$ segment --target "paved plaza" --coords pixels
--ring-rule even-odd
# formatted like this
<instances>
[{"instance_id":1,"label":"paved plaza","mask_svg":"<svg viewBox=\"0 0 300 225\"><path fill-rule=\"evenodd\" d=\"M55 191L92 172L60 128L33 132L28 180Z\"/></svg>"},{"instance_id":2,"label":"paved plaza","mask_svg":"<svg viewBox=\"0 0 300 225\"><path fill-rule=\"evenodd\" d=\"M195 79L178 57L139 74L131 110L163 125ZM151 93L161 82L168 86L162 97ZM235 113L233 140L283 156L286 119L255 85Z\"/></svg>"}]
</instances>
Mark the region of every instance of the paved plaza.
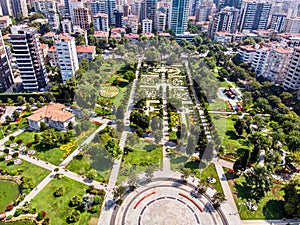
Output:
<instances>
[{"instance_id":1,"label":"paved plaza","mask_svg":"<svg viewBox=\"0 0 300 225\"><path fill-rule=\"evenodd\" d=\"M203 196L196 198L191 195L193 189L185 185L170 181L156 181L148 184L135 190L127 196L121 206L115 210L115 212L110 224L131 225L135 224L140 225L188 225L186 224L200 225L209 224L214 225L219 225L223 224L219 214L211 205L209 200Z\"/></svg>"}]
</instances>

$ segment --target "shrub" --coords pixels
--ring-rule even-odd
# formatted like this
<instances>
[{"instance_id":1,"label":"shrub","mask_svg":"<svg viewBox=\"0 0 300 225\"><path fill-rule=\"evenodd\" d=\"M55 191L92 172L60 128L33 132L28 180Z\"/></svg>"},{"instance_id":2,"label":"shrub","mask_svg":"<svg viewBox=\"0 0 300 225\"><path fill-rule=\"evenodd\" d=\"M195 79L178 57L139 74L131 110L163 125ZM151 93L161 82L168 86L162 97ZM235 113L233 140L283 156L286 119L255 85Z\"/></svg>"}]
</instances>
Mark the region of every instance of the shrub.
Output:
<instances>
[{"instance_id":1,"label":"shrub","mask_svg":"<svg viewBox=\"0 0 300 225\"><path fill-rule=\"evenodd\" d=\"M17 144L21 144L23 141L20 139L16 141Z\"/></svg>"},{"instance_id":2,"label":"shrub","mask_svg":"<svg viewBox=\"0 0 300 225\"><path fill-rule=\"evenodd\" d=\"M14 217L17 217L23 213L22 209L21 208L17 208L14 214Z\"/></svg>"},{"instance_id":3,"label":"shrub","mask_svg":"<svg viewBox=\"0 0 300 225\"><path fill-rule=\"evenodd\" d=\"M63 195L64 194L64 190L63 187L58 188L54 193L54 196L57 197L59 197Z\"/></svg>"},{"instance_id":4,"label":"shrub","mask_svg":"<svg viewBox=\"0 0 300 225\"><path fill-rule=\"evenodd\" d=\"M9 139L11 141L13 141L15 138L15 136L10 136Z\"/></svg>"},{"instance_id":5,"label":"shrub","mask_svg":"<svg viewBox=\"0 0 300 225\"><path fill-rule=\"evenodd\" d=\"M66 220L67 220L67 223L74 223L78 221L79 221L80 217L80 215L81 215L79 211L75 211L71 213L70 213Z\"/></svg>"},{"instance_id":6,"label":"shrub","mask_svg":"<svg viewBox=\"0 0 300 225\"><path fill-rule=\"evenodd\" d=\"M32 142L28 142L26 145L27 148L30 148L32 146Z\"/></svg>"},{"instance_id":7,"label":"shrub","mask_svg":"<svg viewBox=\"0 0 300 225\"><path fill-rule=\"evenodd\" d=\"M11 220L12 219L12 215L8 215L10 216L7 216L6 220Z\"/></svg>"},{"instance_id":8,"label":"shrub","mask_svg":"<svg viewBox=\"0 0 300 225\"><path fill-rule=\"evenodd\" d=\"M5 149L2 151L6 154L10 154L9 153L10 150L6 148L7 149Z\"/></svg>"}]
</instances>

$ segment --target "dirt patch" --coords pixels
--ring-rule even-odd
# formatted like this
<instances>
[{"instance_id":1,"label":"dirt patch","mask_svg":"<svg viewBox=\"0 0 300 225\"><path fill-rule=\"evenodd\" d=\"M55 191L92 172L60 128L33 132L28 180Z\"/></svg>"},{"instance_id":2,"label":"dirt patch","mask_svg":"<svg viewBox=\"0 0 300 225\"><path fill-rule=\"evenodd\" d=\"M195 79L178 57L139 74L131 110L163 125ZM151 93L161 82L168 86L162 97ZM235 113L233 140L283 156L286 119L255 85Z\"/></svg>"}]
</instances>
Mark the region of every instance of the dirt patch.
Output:
<instances>
[{"instance_id":1,"label":"dirt patch","mask_svg":"<svg viewBox=\"0 0 300 225\"><path fill-rule=\"evenodd\" d=\"M89 225L97 225L98 223L98 218L94 218L96 217L92 218L91 219Z\"/></svg>"},{"instance_id":2,"label":"dirt patch","mask_svg":"<svg viewBox=\"0 0 300 225\"><path fill-rule=\"evenodd\" d=\"M279 200L283 200L283 198L277 194L277 190L280 190L282 187L278 185L274 186L272 189L272 193L274 196L275 197Z\"/></svg>"}]
</instances>

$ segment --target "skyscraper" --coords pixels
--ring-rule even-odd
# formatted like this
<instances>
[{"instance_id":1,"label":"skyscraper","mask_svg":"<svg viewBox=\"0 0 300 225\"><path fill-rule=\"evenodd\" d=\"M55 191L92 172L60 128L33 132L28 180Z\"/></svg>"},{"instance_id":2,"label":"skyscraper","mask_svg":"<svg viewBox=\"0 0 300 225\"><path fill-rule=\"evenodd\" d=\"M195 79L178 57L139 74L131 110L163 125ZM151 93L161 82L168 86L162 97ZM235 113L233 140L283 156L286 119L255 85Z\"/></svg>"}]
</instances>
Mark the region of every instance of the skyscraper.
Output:
<instances>
[{"instance_id":1,"label":"skyscraper","mask_svg":"<svg viewBox=\"0 0 300 225\"><path fill-rule=\"evenodd\" d=\"M244 5L241 16L240 27L239 31L248 30L261 30L266 29L268 23L268 19L269 17L272 4L267 2L257 2L253 1L253 2L248 1L243 3Z\"/></svg>"},{"instance_id":2,"label":"skyscraper","mask_svg":"<svg viewBox=\"0 0 300 225\"><path fill-rule=\"evenodd\" d=\"M123 14L123 10L121 9L114 9L115 25L116 28L120 28L123 27L122 22L123 16L124 16Z\"/></svg>"},{"instance_id":3,"label":"skyscraper","mask_svg":"<svg viewBox=\"0 0 300 225\"><path fill-rule=\"evenodd\" d=\"M108 18L109 26L114 25L115 25L114 10L116 8L116 4L115 0L92 0L91 5L91 12L92 16L96 15L98 13L104 13L108 15Z\"/></svg>"},{"instance_id":4,"label":"skyscraper","mask_svg":"<svg viewBox=\"0 0 300 225\"><path fill-rule=\"evenodd\" d=\"M148 19L144 19L142 22L142 33L152 33L152 25L153 27L152 22L153 24L152 20Z\"/></svg>"},{"instance_id":5,"label":"skyscraper","mask_svg":"<svg viewBox=\"0 0 300 225\"><path fill-rule=\"evenodd\" d=\"M13 17L17 17L19 15L17 14L21 14L24 17L28 16L28 11L27 7L26 0L11 0L12 13Z\"/></svg>"},{"instance_id":6,"label":"skyscraper","mask_svg":"<svg viewBox=\"0 0 300 225\"><path fill-rule=\"evenodd\" d=\"M107 31L105 32L109 31L108 20L108 15L103 13L99 13L93 16L95 17L93 19L94 23L94 27L96 31Z\"/></svg>"},{"instance_id":7,"label":"skyscraper","mask_svg":"<svg viewBox=\"0 0 300 225\"><path fill-rule=\"evenodd\" d=\"M40 47L39 36L36 28L29 27L29 28L16 27L12 27L11 32L11 40L13 51L21 77L24 90L28 92L32 92L43 91L47 84L48 84L48 80L45 67L44 62L43 56Z\"/></svg>"},{"instance_id":8,"label":"skyscraper","mask_svg":"<svg viewBox=\"0 0 300 225\"><path fill-rule=\"evenodd\" d=\"M70 36L66 34L60 34L58 39L55 43L57 50L58 65L59 65L63 82L65 82L68 80L73 76L74 76L79 67L77 54L76 51L75 38Z\"/></svg>"},{"instance_id":9,"label":"skyscraper","mask_svg":"<svg viewBox=\"0 0 300 225\"><path fill-rule=\"evenodd\" d=\"M2 9L2 12L4 16L12 16L12 14L10 2L9 0L0 0L0 4Z\"/></svg>"},{"instance_id":10,"label":"skyscraper","mask_svg":"<svg viewBox=\"0 0 300 225\"><path fill-rule=\"evenodd\" d=\"M233 33L236 31L238 19L239 17L239 10L233 7L226 7L224 8L214 16L212 28L212 33L221 31Z\"/></svg>"},{"instance_id":11,"label":"skyscraper","mask_svg":"<svg viewBox=\"0 0 300 225\"><path fill-rule=\"evenodd\" d=\"M0 92L5 92L13 83L12 72L6 50L4 42L2 38L2 35L0 30Z\"/></svg>"},{"instance_id":12,"label":"skyscraper","mask_svg":"<svg viewBox=\"0 0 300 225\"><path fill-rule=\"evenodd\" d=\"M88 9L83 7L79 7L81 8L75 8L73 9L74 15L74 25L77 25L81 27L79 28L86 30L90 28L91 18L90 14Z\"/></svg>"},{"instance_id":13,"label":"skyscraper","mask_svg":"<svg viewBox=\"0 0 300 225\"><path fill-rule=\"evenodd\" d=\"M300 90L300 76L299 72L300 68L300 48L298 47L295 48L288 66L287 72L284 77L283 86L285 89Z\"/></svg>"},{"instance_id":14,"label":"skyscraper","mask_svg":"<svg viewBox=\"0 0 300 225\"><path fill-rule=\"evenodd\" d=\"M189 5L189 1L191 0L173 0L172 3L171 9L169 22L170 24L169 26L171 30L175 32L175 34L181 34L186 31L188 24L188 19Z\"/></svg>"},{"instance_id":15,"label":"skyscraper","mask_svg":"<svg viewBox=\"0 0 300 225\"><path fill-rule=\"evenodd\" d=\"M148 18L146 19L152 20L152 29L155 29L156 27L156 20L157 4L157 0L145 0L146 2L146 18L144 18L144 19Z\"/></svg>"},{"instance_id":16,"label":"skyscraper","mask_svg":"<svg viewBox=\"0 0 300 225\"><path fill-rule=\"evenodd\" d=\"M270 27L270 29L275 30L279 32L282 32L284 30L286 21L286 15L284 14L273 14L271 18Z\"/></svg>"}]
</instances>

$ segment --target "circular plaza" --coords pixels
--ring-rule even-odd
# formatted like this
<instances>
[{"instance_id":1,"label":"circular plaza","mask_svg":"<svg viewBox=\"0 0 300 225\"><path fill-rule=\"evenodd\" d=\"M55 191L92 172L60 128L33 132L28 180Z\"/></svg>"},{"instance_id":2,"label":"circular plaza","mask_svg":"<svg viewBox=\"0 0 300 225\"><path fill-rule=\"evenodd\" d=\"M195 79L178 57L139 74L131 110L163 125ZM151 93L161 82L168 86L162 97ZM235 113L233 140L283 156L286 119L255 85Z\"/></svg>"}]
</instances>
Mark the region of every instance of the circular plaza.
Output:
<instances>
[{"instance_id":1,"label":"circular plaza","mask_svg":"<svg viewBox=\"0 0 300 225\"><path fill-rule=\"evenodd\" d=\"M223 218L219 211L214 209L208 197L203 195L201 197L194 194L194 188L175 181L155 181L139 188L127 195L120 207L119 207L114 210L114 214L110 224L131 225L135 224L138 225L182 225L191 224L195 225L212 224L216 225L227 224L221 219Z\"/></svg>"}]
</instances>

